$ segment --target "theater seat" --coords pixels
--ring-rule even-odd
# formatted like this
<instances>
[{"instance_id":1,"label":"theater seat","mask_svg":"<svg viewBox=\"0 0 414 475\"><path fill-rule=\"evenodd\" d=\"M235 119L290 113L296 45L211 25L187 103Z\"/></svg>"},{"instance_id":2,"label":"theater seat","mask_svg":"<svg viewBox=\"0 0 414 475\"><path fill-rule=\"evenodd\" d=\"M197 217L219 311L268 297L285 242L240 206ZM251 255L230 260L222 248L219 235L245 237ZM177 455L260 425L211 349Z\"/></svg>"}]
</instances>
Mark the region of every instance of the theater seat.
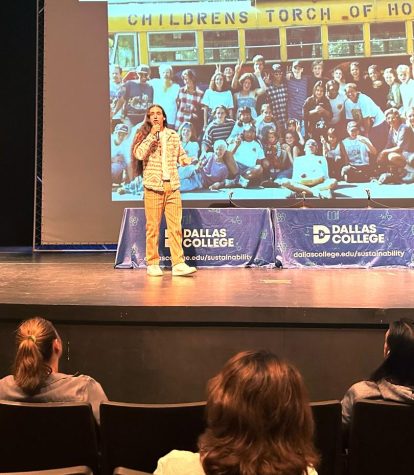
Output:
<instances>
[{"instance_id":1,"label":"theater seat","mask_svg":"<svg viewBox=\"0 0 414 475\"><path fill-rule=\"evenodd\" d=\"M94 473L97 469L98 451L95 423L90 405L86 403L29 403L0 401L0 472L16 472L53 469L62 467L85 466L90 467Z\"/></svg>"},{"instance_id":2,"label":"theater seat","mask_svg":"<svg viewBox=\"0 0 414 475\"><path fill-rule=\"evenodd\" d=\"M35 471L13 472L6 472L0 473L0 475L92 475L92 471L89 467L85 466L76 466L72 467L68 467L55 469Z\"/></svg>"},{"instance_id":3,"label":"theater seat","mask_svg":"<svg viewBox=\"0 0 414 475\"><path fill-rule=\"evenodd\" d=\"M349 449L349 475L388 475L392 474L399 475L412 475L414 471L413 444L414 440L414 405L407 405L385 401L359 400L354 406L350 430Z\"/></svg>"},{"instance_id":4,"label":"theater seat","mask_svg":"<svg viewBox=\"0 0 414 475\"><path fill-rule=\"evenodd\" d=\"M311 403L311 407L315 424L315 445L321 456L321 462L318 468L318 475L336 475L341 473L341 403L336 399L331 401L315 402Z\"/></svg>"},{"instance_id":5,"label":"theater seat","mask_svg":"<svg viewBox=\"0 0 414 475\"><path fill-rule=\"evenodd\" d=\"M147 472L144 472L136 470L130 469L123 467L118 467L114 469L113 474L114 475L151 475Z\"/></svg>"},{"instance_id":6,"label":"theater seat","mask_svg":"<svg viewBox=\"0 0 414 475\"><path fill-rule=\"evenodd\" d=\"M156 467L158 459L174 449L182 450L197 451L197 441L205 426L204 419L205 402L161 405L133 404L110 402L104 402L100 407L102 450L104 474L111 475L116 467L128 467L129 469L140 470L152 473Z\"/></svg>"}]
</instances>

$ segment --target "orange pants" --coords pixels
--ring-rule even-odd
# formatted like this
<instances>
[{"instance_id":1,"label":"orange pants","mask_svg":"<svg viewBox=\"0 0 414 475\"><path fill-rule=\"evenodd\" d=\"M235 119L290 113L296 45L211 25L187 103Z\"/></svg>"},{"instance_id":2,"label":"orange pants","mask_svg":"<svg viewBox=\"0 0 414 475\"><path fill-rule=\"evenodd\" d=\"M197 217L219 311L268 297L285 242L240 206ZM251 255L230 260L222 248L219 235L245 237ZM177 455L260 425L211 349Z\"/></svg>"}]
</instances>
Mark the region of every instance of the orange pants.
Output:
<instances>
[{"instance_id":1,"label":"orange pants","mask_svg":"<svg viewBox=\"0 0 414 475\"><path fill-rule=\"evenodd\" d=\"M184 262L184 257L182 245L182 230L181 226L182 216L182 206L180 193L179 189L172 192L170 182L164 182L164 191L155 191L144 187L144 201L146 221L146 255L147 265L159 264L159 255L158 248L159 242L160 226L163 213L165 213L168 235L168 239L171 256L172 266Z\"/></svg>"}]
</instances>

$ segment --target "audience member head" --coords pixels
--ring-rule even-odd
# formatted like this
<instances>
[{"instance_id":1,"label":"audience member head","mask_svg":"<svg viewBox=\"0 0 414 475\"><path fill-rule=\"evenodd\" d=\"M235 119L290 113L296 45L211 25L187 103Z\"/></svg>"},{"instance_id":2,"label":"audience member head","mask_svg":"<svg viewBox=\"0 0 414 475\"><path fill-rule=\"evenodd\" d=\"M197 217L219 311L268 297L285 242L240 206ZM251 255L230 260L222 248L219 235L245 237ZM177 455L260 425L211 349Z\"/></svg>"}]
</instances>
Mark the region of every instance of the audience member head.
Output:
<instances>
[{"instance_id":1,"label":"audience member head","mask_svg":"<svg viewBox=\"0 0 414 475\"><path fill-rule=\"evenodd\" d=\"M224 74L220 72L216 72L212 77L210 81L209 88L214 91L219 91L217 92L223 91L223 88L225 80Z\"/></svg>"},{"instance_id":2,"label":"audience member head","mask_svg":"<svg viewBox=\"0 0 414 475\"><path fill-rule=\"evenodd\" d=\"M183 122L179 127L177 132L181 140L185 143L192 141L196 141L197 139L194 127L192 123L190 122Z\"/></svg>"},{"instance_id":3,"label":"audience member head","mask_svg":"<svg viewBox=\"0 0 414 475\"><path fill-rule=\"evenodd\" d=\"M60 338L56 330L51 322L39 317L35 317L21 323L16 332L16 354L14 364L13 373L16 384L28 395L33 395L38 391L46 379L53 371L57 372L58 361L62 353L62 346Z\"/></svg>"},{"instance_id":4,"label":"audience member head","mask_svg":"<svg viewBox=\"0 0 414 475\"><path fill-rule=\"evenodd\" d=\"M370 379L377 382L383 379L397 385L414 387L414 321L403 318L391 323L385 336L384 349L384 360L380 366L375 370Z\"/></svg>"},{"instance_id":5,"label":"audience member head","mask_svg":"<svg viewBox=\"0 0 414 475\"><path fill-rule=\"evenodd\" d=\"M359 127L356 121L350 121L347 125L347 132L350 138L355 139L356 139L360 131Z\"/></svg>"},{"instance_id":6,"label":"audience member head","mask_svg":"<svg viewBox=\"0 0 414 475\"><path fill-rule=\"evenodd\" d=\"M381 80L381 75L382 77L381 71L378 65L374 64L368 67L368 75L372 82L376 81Z\"/></svg>"},{"instance_id":7,"label":"audience member head","mask_svg":"<svg viewBox=\"0 0 414 475\"><path fill-rule=\"evenodd\" d=\"M209 381L207 405L207 429L198 441L203 467L206 475L214 473L229 474L241 474L306 473L307 466L316 464L317 458L312 442L313 428L313 421L303 380L296 368L267 351L245 351L234 356L227 362L219 373Z\"/></svg>"},{"instance_id":8,"label":"audience member head","mask_svg":"<svg viewBox=\"0 0 414 475\"><path fill-rule=\"evenodd\" d=\"M389 67L384 70L383 75L385 82L390 86L397 82L397 74L395 70L393 68Z\"/></svg>"},{"instance_id":9,"label":"audience member head","mask_svg":"<svg viewBox=\"0 0 414 475\"><path fill-rule=\"evenodd\" d=\"M313 87L313 97L317 99L317 100L321 100L324 95L324 89L323 82L320 80L316 82Z\"/></svg>"},{"instance_id":10,"label":"audience member head","mask_svg":"<svg viewBox=\"0 0 414 475\"><path fill-rule=\"evenodd\" d=\"M277 143L278 141L278 135L277 130L273 127L266 127L263 134L263 143L267 145L273 145Z\"/></svg>"},{"instance_id":11,"label":"audience member head","mask_svg":"<svg viewBox=\"0 0 414 475\"><path fill-rule=\"evenodd\" d=\"M387 124L395 129L397 129L402 122L403 122L399 113L398 109L392 107L392 108L387 109L384 113L386 120Z\"/></svg>"},{"instance_id":12,"label":"audience member head","mask_svg":"<svg viewBox=\"0 0 414 475\"><path fill-rule=\"evenodd\" d=\"M197 80L195 72L191 69L186 69L182 71L181 76L181 77L183 81L186 86L195 87L196 85Z\"/></svg>"},{"instance_id":13,"label":"audience member head","mask_svg":"<svg viewBox=\"0 0 414 475\"><path fill-rule=\"evenodd\" d=\"M173 70L172 66L166 63L164 63L159 66L159 74L160 78L162 78L166 80L171 80L173 75Z\"/></svg>"},{"instance_id":14,"label":"audience member head","mask_svg":"<svg viewBox=\"0 0 414 475\"><path fill-rule=\"evenodd\" d=\"M332 74L333 79L339 83L343 83L345 82L343 69L339 66L338 66L334 68Z\"/></svg>"},{"instance_id":15,"label":"audience member head","mask_svg":"<svg viewBox=\"0 0 414 475\"><path fill-rule=\"evenodd\" d=\"M316 155L316 154L318 150L318 144L316 140L311 138L306 141L304 146L305 154L307 154Z\"/></svg>"},{"instance_id":16,"label":"audience member head","mask_svg":"<svg viewBox=\"0 0 414 475\"><path fill-rule=\"evenodd\" d=\"M242 124L250 123L252 121L252 117L251 108L248 106L243 106L238 109L237 115L238 123L239 126L242 126Z\"/></svg>"},{"instance_id":17,"label":"audience member head","mask_svg":"<svg viewBox=\"0 0 414 475\"><path fill-rule=\"evenodd\" d=\"M252 88L253 83L254 85L255 76L251 73L243 73L239 80L239 84L243 91L250 91Z\"/></svg>"},{"instance_id":18,"label":"audience member head","mask_svg":"<svg viewBox=\"0 0 414 475\"><path fill-rule=\"evenodd\" d=\"M214 121L217 123L224 123L226 119L227 115L227 109L225 106L221 105L218 106L217 105L213 111L213 113Z\"/></svg>"},{"instance_id":19,"label":"audience member head","mask_svg":"<svg viewBox=\"0 0 414 475\"><path fill-rule=\"evenodd\" d=\"M326 94L329 99L334 99L338 96L340 87L339 83L333 79L326 82Z\"/></svg>"},{"instance_id":20,"label":"audience member head","mask_svg":"<svg viewBox=\"0 0 414 475\"><path fill-rule=\"evenodd\" d=\"M323 61L321 60L314 60L312 63L312 72L315 78L320 78L321 80L323 73Z\"/></svg>"},{"instance_id":21,"label":"audience member head","mask_svg":"<svg viewBox=\"0 0 414 475\"><path fill-rule=\"evenodd\" d=\"M410 79L410 67L404 64L400 64L397 68L397 74L399 81L403 84L407 84Z\"/></svg>"},{"instance_id":22,"label":"audience member head","mask_svg":"<svg viewBox=\"0 0 414 475\"><path fill-rule=\"evenodd\" d=\"M335 145L338 143L339 139L337 130L333 127L332 127L327 130L327 140L330 145Z\"/></svg>"},{"instance_id":23,"label":"audience member head","mask_svg":"<svg viewBox=\"0 0 414 475\"><path fill-rule=\"evenodd\" d=\"M265 59L263 55L258 54L253 57L253 64L256 71L256 67L260 72L263 72L265 65Z\"/></svg>"},{"instance_id":24,"label":"audience member head","mask_svg":"<svg viewBox=\"0 0 414 475\"><path fill-rule=\"evenodd\" d=\"M214 144L213 148L217 158L220 160L222 160L227 150L227 143L225 140L219 139L215 141Z\"/></svg>"},{"instance_id":25,"label":"audience member head","mask_svg":"<svg viewBox=\"0 0 414 475\"><path fill-rule=\"evenodd\" d=\"M117 64L113 64L112 66L111 64L110 72L112 81L116 84L118 84L122 82L122 70L121 66Z\"/></svg>"},{"instance_id":26,"label":"audience member head","mask_svg":"<svg viewBox=\"0 0 414 475\"><path fill-rule=\"evenodd\" d=\"M361 72L360 63L358 62L351 62L349 68L350 73L352 80L357 81L359 81L361 78Z\"/></svg>"}]
</instances>

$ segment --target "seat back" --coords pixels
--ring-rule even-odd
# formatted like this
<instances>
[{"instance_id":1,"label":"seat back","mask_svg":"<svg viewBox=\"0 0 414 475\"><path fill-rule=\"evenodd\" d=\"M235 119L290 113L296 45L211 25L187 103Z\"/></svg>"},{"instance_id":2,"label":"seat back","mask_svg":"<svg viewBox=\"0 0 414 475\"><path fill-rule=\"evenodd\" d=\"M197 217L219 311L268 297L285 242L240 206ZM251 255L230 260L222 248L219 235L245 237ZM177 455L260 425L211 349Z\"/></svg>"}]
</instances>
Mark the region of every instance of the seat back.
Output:
<instances>
[{"instance_id":1,"label":"seat back","mask_svg":"<svg viewBox=\"0 0 414 475\"><path fill-rule=\"evenodd\" d=\"M369 400L359 400L354 406L350 430L349 449L349 475L391 474L406 475L414 473L413 445L414 441L414 405L408 405L385 401Z\"/></svg>"},{"instance_id":2,"label":"seat back","mask_svg":"<svg viewBox=\"0 0 414 475\"><path fill-rule=\"evenodd\" d=\"M116 467L124 467L151 473L155 470L158 459L174 449L196 451L198 436L203 432L205 427L204 416L205 402L161 405L149 405L106 402L100 405L101 432L103 463L104 473L111 474Z\"/></svg>"},{"instance_id":3,"label":"seat back","mask_svg":"<svg viewBox=\"0 0 414 475\"><path fill-rule=\"evenodd\" d=\"M12 472L0 473L0 475L92 475L92 472L90 468L86 466L76 466L74 467L67 467L55 469L44 470L32 471L16 472ZM124 475L123 473L118 475Z\"/></svg>"},{"instance_id":4,"label":"seat back","mask_svg":"<svg viewBox=\"0 0 414 475\"><path fill-rule=\"evenodd\" d=\"M315 424L315 445L321 456L321 462L318 471L318 475L335 475L340 473L341 467L341 403L336 399L331 401L315 402L311 403L311 407Z\"/></svg>"},{"instance_id":5,"label":"seat back","mask_svg":"<svg viewBox=\"0 0 414 475\"><path fill-rule=\"evenodd\" d=\"M0 401L0 426L2 434L0 444L0 472L13 472L42 470L84 465L96 471L97 467L98 451L95 422L90 405L86 403L29 403Z\"/></svg>"}]
</instances>

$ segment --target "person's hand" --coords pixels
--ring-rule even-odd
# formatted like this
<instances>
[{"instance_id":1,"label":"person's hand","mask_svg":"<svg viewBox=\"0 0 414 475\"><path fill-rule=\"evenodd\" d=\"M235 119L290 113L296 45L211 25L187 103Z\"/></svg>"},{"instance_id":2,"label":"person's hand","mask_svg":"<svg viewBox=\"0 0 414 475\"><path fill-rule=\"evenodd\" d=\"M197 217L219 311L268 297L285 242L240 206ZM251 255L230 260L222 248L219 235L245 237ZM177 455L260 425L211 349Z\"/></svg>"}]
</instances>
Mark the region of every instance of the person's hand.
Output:
<instances>
[{"instance_id":1,"label":"person's hand","mask_svg":"<svg viewBox=\"0 0 414 475\"><path fill-rule=\"evenodd\" d=\"M243 63L243 61L239 59L236 64L234 69L235 71L235 75L239 76L240 74Z\"/></svg>"},{"instance_id":2,"label":"person's hand","mask_svg":"<svg viewBox=\"0 0 414 475\"><path fill-rule=\"evenodd\" d=\"M287 151L285 152L290 152L291 148L289 144L285 143L284 142L281 146L283 150Z\"/></svg>"},{"instance_id":3,"label":"person's hand","mask_svg":"<svg viewBox=\"0 0 414 475\"><path fill-rule=\"evenodd\" d=\"M154 135L155 135L160 132L161 128L160 124L158 123L154 123L152 126L151 130L151 134Z\"/></svg>"},{"instance_id":4,"label":"person's hand","mask_svg":"<svg viewBox=\"0 0 414 475\"><path fill-rule=\"evenodd\" d=\"M241 144L242 140L242 136L240 133L235 139L235 141L234 141L237 146L239 146Z\"/></svg>"}]
</instances>

